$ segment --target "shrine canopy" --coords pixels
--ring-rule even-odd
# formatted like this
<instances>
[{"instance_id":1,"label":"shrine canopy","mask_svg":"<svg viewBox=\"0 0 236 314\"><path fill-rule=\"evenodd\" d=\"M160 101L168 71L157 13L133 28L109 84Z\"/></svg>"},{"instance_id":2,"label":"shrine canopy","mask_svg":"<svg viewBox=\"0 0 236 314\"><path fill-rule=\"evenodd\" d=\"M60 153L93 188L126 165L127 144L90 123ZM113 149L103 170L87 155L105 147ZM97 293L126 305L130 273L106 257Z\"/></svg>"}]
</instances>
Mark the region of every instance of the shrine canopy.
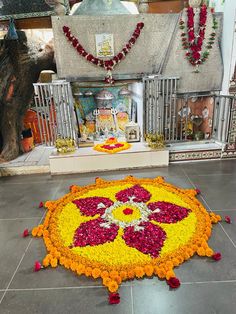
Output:
<instances>
[{"instance_id":1,"label":"shrine canopy","mask_svg":"<svg viewBox=\"0 0 236 314\"><path fill-rule=\"evenodd\" d=\"M91 0L83 0L83 1L77 9L73 13L73 15L103 15L130 14L130 13L126 8L120 1L121 0L95 0L97 1Z\"/></svg>"},{"instance_id":2,"label":"shrine canopy","mask_svg":"<svg viewBox=\"0 0 236 314\"><path fill-rule=\"evenodd\" d=\"M54 13L53 8L48 5L44 0L0 0L0 20L9 20L11 17L15 19L21 19L34 17L49 16L53 14Z\"/></svg>"}]
</instances>

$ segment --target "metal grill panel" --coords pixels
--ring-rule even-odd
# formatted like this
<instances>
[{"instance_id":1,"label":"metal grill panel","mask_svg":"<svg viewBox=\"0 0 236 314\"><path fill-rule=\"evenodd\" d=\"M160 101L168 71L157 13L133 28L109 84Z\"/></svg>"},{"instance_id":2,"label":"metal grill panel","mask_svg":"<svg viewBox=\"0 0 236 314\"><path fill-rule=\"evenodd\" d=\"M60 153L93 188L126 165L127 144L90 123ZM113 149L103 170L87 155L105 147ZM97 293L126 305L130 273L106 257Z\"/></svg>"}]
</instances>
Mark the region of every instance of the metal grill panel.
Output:
<instances>
[{"instance_id":1,"label":"metal grill panel","mask_svg":"<svg viewBox=\"0 0 236 314\"><path fill-rule=\"evenodd\" d=\"M145 123L144 128L144 134L151 133L159 133L164 135L165 141L177 141L177 129L176 125L177 115L177 88L179 77L163 77L156 75L150 77L146 77L143 79L144 89L144 119Z\"/></svg>"},{"instance_id":2,"label":"metal grill panel","mask_svg":"<svg viewBox=\"0 0 236 314\"><path fill-rule=\"evenodd\" d=\"M70 138L75 139L75 127L74 114L73 99L71 90L70 83L66 82L58 82L54 83L38 83L34 84L34 89L35 95L34 97L38 121L39 130L42 143L48 146L54 146L57 138L57 137L66 138Z\"/></svg>"}]
</instances>

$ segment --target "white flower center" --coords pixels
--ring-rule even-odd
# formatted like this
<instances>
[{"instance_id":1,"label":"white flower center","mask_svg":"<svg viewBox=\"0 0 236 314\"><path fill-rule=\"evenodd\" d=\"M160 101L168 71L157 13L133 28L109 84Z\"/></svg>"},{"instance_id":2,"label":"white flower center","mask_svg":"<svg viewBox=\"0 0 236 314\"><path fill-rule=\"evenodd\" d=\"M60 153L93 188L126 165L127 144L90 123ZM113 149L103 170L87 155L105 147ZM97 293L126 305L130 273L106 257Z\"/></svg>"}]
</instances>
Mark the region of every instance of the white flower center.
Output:
<instances>
[{"instance_id":1,"label":"white flower center","mask_svg":"<svg viewBox=\"0 0 236 314\"><path fill-rule=\"evenodd\" d=\"M133 202L133 197L131 197L129 201L124 203L119 201L115 202L112 206L108 207L105 212L105 213L100 217L104 219L104 223L100 225L105 228L109 228L111 224L115 224L124 229L124 228L132 226L134 226L135 231L139 231L144 229L144 227L140 226L139 225L144 222L148 222L149 220L149 215L153 213L153 211L149 209L145 203L139 202L141 203L135 202ZM113 214L113 211L122 206L122 207L126 206L127 208L131 207L132 208L137 208L140 212L140 217L139 219L135 219L131 221L127 222L120 220L116 219Z\"/></svg>"}]
</instances>

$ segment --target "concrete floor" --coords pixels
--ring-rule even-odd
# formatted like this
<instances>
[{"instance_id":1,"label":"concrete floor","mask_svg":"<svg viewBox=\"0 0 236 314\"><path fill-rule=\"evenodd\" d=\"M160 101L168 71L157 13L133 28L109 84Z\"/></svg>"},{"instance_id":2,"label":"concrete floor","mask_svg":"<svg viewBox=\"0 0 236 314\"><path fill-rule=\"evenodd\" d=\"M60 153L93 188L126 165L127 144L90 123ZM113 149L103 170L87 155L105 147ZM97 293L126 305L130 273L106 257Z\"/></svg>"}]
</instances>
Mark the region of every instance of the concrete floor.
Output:
<instances>
[{"instance_id":1,"label":"concrete floor","mask_svg":"<svg viewBox=\"0 0 236 314\"><path fill-rule=\"evenodd\" d=\"M51 177L47 175L36 175L9 177L0 177L0 314L31 314L35 313L56 314L152 314L234 314L236 306L236 159L226 161L217 161L172 165L167 168L100 173ZM42 239L21 238L21 233L26 228L30 228L38 224L42 219L45 210L38 209L39 202L58 198L67 192L70 185L75 184L85 185L94 182L95 177L100 176L106 179L119 179L129 174L139 177L154 177L160 175L165 177L167 181L184 188L198 187L202 192L200 199L208 210L212 210L224 216L231 215L233 222L230 226L224 222L215 226L212 236L209 242L213 249L221 252L223 257L221 261L215 263L209 259L195 256L176 270L176 274L180 279L182 283L181 287L175 291L170 291L166 283L155 278L127 282L120 288L121 304L112 306L107 304L107 292L99 280L95 281L82 277L78 277L73 273L61 267L54 269L49 268L38 273L33 272L34 260L41 260L45 254L45 249Z\"/></svg>"}]
</instances>

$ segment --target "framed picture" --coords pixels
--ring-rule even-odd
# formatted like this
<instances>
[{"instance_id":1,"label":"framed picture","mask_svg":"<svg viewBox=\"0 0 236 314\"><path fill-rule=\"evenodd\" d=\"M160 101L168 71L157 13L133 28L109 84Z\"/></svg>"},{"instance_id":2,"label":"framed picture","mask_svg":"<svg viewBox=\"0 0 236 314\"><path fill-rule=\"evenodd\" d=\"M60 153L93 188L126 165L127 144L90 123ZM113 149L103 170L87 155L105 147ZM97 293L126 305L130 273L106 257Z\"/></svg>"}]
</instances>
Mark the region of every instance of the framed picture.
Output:
<instances>
[{"instance_id":1,"label":"framed picture","mask_svg":"<svg viewBox=\"0 0 236 314\"><path fill-rule=\"evenodd\" d=\"M102 34L97 34L95 35L96 39L96 48L97 56L98 58L105 57L113 57L114 55L114 43L113 34L108 34L104 33Z\"/></svg>"},{"instance_id":2,"label":"framed picture","mask_svg":"<svg viewBox=\"0 0 236 314\"><path fill-rule=\"evenodd\" d=\"M126 141L129 142L139 142L140 140L140 129L138 124L133 122L131 122L127 124L125 128L125 133Z\"/></svg>"},{"instance_id":3,"label":"framed picture","mask_svg":"<svg viewBox=\"0 0 236 314\"><path fill-rule=\"evenodd\" d=\"M0 21L9 20L11 17L15 19L33 18L36 17L50 16L54 14L54 10L53 1L41 0L6 0L0 0ZM69 10L69 1L67 0L61 0L60 2L64 4L67 10Z\"/></svg>"}]
</instances>

